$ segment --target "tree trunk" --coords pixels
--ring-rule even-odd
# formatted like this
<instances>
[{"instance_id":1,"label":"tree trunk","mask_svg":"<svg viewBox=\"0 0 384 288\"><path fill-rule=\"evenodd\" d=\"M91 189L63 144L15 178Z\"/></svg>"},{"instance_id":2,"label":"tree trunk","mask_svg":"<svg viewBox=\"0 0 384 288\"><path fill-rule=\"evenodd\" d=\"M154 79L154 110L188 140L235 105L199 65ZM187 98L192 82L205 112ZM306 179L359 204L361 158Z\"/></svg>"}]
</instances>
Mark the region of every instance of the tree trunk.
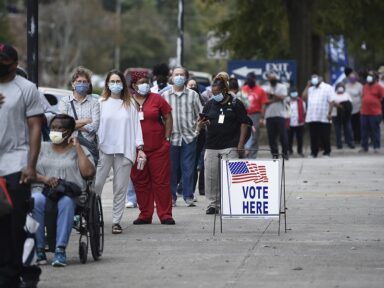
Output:
<instances>
[{"instance_id":1,"label":"tree trunk","mask_svg":"<svg viewBox=\"0 0 384 288\"><path fill-rule=\"evenodd\" d=\"M298 88L299 94L304 88L309 78L313 71L312 34L311 11L312 4L314 0L285 0L287 11L289 26L289 35L291 56L297 62Z\"/></svg>"}]
</instances>

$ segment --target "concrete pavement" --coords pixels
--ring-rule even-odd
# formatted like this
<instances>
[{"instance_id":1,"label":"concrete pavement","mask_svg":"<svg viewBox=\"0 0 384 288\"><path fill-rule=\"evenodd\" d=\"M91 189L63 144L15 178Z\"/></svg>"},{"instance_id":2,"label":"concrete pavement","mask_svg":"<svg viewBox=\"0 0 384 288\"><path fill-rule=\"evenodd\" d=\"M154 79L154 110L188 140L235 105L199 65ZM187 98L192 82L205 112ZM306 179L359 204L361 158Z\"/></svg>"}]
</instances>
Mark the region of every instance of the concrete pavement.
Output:
<instances>
[{"instance_id":1,"label":"concrete pavement","mask_svg":"<svg viewBox=\"0 0 384 288\"><path fill-rule=\"evenodd\" d=\"M202 195L198 197L197 207L184 207L181 200L173 212L177 224L173 226L160 225L156 215L152 225L135 226L131 224L138 214L138 209L126 209L123 223L124 233L120 235L111 235L111 222L112 186L109 182L102 193L105 219L105 248L103 258L94 263L89 252L89 262L83 266L78 259L78 235L73 232L67 253L69 265L63 269L44 266L39 287L180 287L366 287L384 287L384 154L360 154L353 150L334 151L331 158L291 158L286 164L287 221L288 231L277 236L277 220L223 220L224 232L212 236L213 216L205 215L206 202Z\"/></svg>"}]
</instances>

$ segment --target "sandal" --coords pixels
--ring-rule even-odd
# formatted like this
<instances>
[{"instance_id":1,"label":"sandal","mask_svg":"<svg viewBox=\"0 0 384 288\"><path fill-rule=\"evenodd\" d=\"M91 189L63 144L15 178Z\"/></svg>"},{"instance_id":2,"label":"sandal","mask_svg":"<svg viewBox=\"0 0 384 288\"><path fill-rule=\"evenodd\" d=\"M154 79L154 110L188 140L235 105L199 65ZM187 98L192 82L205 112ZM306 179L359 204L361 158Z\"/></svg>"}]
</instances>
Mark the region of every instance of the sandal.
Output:
<instances>
[{"instance_id":1,"label":"sandal","mask_svg":"<svg viewBox=\"0 0 384 288\"><path fill-rule=\"evenodd\" d=\"M112 227L112 234L120 234L122 233L122 229L120 225L118 224L113 224Z\"/></svg>"}]
</instances>

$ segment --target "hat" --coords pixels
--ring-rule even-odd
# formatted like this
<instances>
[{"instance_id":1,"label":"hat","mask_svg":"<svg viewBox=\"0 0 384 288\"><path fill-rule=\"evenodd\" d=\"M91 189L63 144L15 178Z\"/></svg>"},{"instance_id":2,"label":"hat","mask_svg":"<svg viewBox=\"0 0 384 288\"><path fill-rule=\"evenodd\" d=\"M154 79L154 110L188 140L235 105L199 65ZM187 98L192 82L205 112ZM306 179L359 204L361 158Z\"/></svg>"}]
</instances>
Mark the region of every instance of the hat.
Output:
<instances>
[{"instance_id":1,"label":"hat","mask_svg":"<svg viewBox=\"0 0 384 288\"><path fill-rule=\"evenodd\" d=\"M0 55L6 58L13 59L11 60L17 61L18 59L18 55L17 51L11 46L12 45L0 43Z\"/></svg>"}]
</instances>

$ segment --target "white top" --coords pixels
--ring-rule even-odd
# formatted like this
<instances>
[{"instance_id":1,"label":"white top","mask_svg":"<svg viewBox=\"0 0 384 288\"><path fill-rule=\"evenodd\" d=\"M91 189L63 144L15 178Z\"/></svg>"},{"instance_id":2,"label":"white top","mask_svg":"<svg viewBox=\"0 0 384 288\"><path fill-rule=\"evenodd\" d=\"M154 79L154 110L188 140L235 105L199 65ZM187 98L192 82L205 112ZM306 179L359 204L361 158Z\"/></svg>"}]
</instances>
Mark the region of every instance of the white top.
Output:
<instances>
[{"instance_id":1,"label":"white top","mask_svg":"<svg viewBox=\"0 0 384 288\"><path fill-rule=\"evenodd\" d=\"M348 83L345 85L346 91L347 92L349 93L352 99L352 114L355 114L360 112L362 97L363 86L360 82L356 82L354 83Z\"/></svg>"},{"instance_id":2,"label":"white top","mask_svg":"<svg viewBox=\"0 0 384 288\"><path fill-rule=\"evenodd\" d=\"M313 122L318 122L327 123L331 122L327 119L329 108L329 104L334 100L335 94L333 87L327 83L321 82L318 87L312 86L308 89L307 112L305 121L306 123Z\"/></svg>"},{"instance_id":3,"label":"white top","mask_svg":"<svg viewBox=\"0 0 384 288\"><path fill-rule=\"evenodd\" d=\"M342 102L349 101L352 103L352 100L350 95L346 92L342 93L344 94L336 94L334 100L333 98L333 102L337 103L338 104ZM334 106L331 116L334 117L338 116L337 115L337 108L336 110Z\"/></svg>"},{"instance_id":4,"label":"white top","mask_svg":"<svg viewBox=\"0 0 384 288\"><path fill-rule=\"evenodd\" d=\"M290 100L290 126L293 127L303 126L304 124L305 123L299 124L299 119L298 104L297 106L298 102L297 100ZM304 114L306 110L306 106L304 100L303 103L303 110Z\"/></svg>"},{"instance_id":5,"label":"white top","mask_svg":"<svg viewBox=\"0 0 384 288\"><path fill-rule=\"evenodd\" d=\"M108 100L100 102L100 125L98 130L99 144L99 149L106 154L124 154L125 157L134 163L136 159L136 147L144 144L143 139L140 121L139 120L138 112L133 103L129 107L125 108L121 99L115 99L109 96Z\"/></svg>"},{"instance_id":6,"label":"white top","mask_svg":"<svg viewBox=\"0 0 384 288\"><path fill-rule=\"evenodd\" d=\"M284 84L278 83L277 82L276 86L272 86L269 84L263 87L266 93L270 94L274 94L280 96L284 96L285 98L284 100L267 105L265 112L265 117L266 119L274 117L278 117L287 118L287 109L288 109L287 105L288 105L286 100L287 98L287 88Z\"/></svg>"}]
</instances>

